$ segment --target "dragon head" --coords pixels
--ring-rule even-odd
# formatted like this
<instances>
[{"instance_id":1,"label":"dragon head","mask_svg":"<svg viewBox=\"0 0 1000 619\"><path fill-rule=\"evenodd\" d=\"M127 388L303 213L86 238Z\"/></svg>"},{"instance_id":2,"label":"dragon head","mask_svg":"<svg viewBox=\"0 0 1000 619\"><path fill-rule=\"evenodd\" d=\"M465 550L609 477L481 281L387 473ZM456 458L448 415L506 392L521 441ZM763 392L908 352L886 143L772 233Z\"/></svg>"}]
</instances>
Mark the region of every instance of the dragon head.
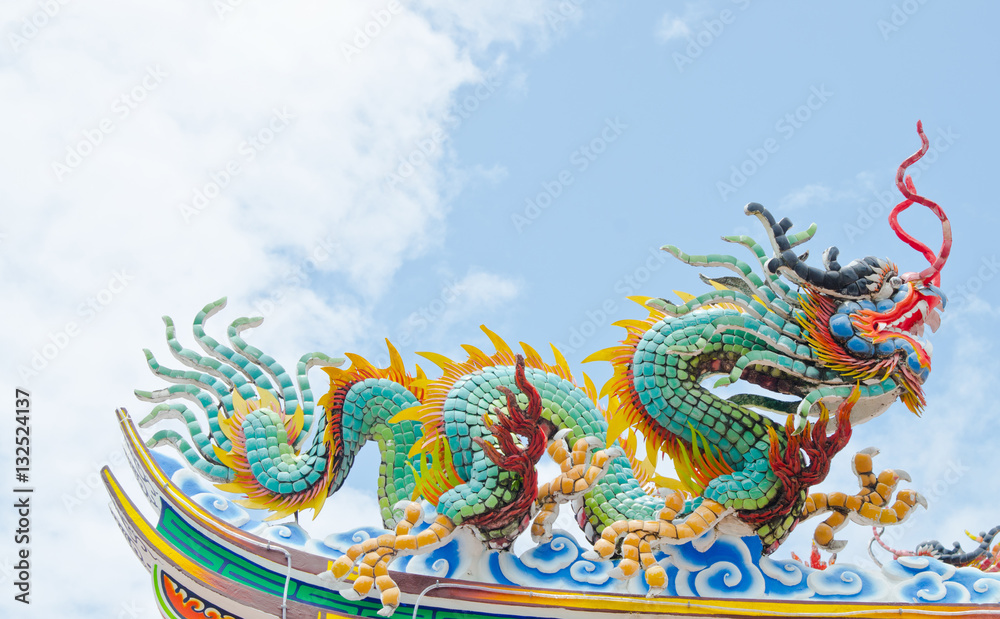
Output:
<instances>
[{"instance_id":1,"label":"dragon head","mask_svg":"<svg viewBox=\"0 0 1000 619\"><path fill-rule=\"evenodd\" d=\"M917 415L924 405L922 386L930 373L932 346L923 337L926 326L935 332L940 324L939 310L945 309L946 297L940 288L940 272L949 255L952 241L949 221L940 206L916 193L911 176L905 176L905 170L927 153L928 141L919 122L917 126L922 142L921 149L902 163L897 172L896 185L906 199L894 207L889 217L890 226L902 240L922 253L932 264L921 272L901 273L891 261L869 256L842 266L837 261L839 249L829 247L822 256L823 269L805 264L808 253L797 255L792 249L797 243L786 234L793 224L786 218L778 222L759 204L751 203L745 209L765 222L775 255L765 265L770 273L782 275L803 290L799 323L819 362L847 379L860 382L875 382L891 377L897 388L893 397L874 404L880 409L864 412L863 417L874 416L886 408L897 396ZM898 224L898 214L915 203L927 206L942 222L943 245L937 254L905 232Z\"/></svg>"}]
</instances>

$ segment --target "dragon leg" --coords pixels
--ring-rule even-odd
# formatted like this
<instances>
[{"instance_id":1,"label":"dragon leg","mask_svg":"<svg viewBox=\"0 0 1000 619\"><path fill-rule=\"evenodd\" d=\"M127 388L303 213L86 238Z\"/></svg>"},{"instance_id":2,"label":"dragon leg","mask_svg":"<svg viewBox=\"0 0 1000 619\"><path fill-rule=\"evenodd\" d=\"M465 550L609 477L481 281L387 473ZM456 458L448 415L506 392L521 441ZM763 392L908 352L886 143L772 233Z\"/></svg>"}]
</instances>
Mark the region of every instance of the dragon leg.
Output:
<instances>
[{"instance_id":1,"label":"dragon leg","mask_svg":"<svg viewBox=\"0 0 1000 619\"><path fill-rule=\"evenodd\" d=\"M537 543L544 543L552 539L552 526L558 514L559 505L575 501L594 488L595 483L606 474L613 459L621 455L620 448L612 448L593 451L604 443L595 437L586 437L578 439L571 450L563 435L567 432L561 431L549 442L548 453L560 467L561 473L551 481L544 484L539 488L536 504L539 510L533 521L531 531L532 539Z\"/></svg>"},{"instance_id":2,"label":"dragon leg","mask_svg":"<svg viewBox=\"0 0 1000 619\"><path fill-rule=\"evenodd\" d=\"M652 554L653 550L665 544L679 544L692 540L713 529L720 519L734 511L713 500L705 498L683 521L677 522L677 516L685 510L685 501L679 493L673 493L666 496L663 508L658 512L656 520L623 520L615 522L604 529L600 539L595 542L592 558L609 559L614 554L620 538L622 559L611 573L612 577L628 579L635 576L641 567L644 571L646 581L650 588L649 595L655 595L665 586L666 574L662 567L658 566Z\"/></svg>"},{"instance_id":3,"label":"dragon leg","mask_svg":"<svg viewBox=\"0 0 1000 619\"><path fill-rule=\"evenodd\" d=\"M353 599L361 599L368 594L374 585L379 592L383 607L377 614L390 617L398 606L400 592L397 585L388 573L388 567L392 560L401 555L422 553L444 544L456 528L455 524L445 516L441 515L426 529L415 535L411 533L412 527L418 524L422 517L422 508L418 503L410 502L403 510L403 517L395 527L395 532L382 535L351 546L346 553L336 560L329 571L319 575L325 580L342 581L357 564L357 575L351 588L341 592Z\"/></svg>"},{"instance_id":4,"label":"dragon leg","mask_svg":"<svg viewBox=\"0 0 1000 619\"><path fill-rule=\"evenodd\" d=\"M833 512L825 521L817 526L814 536L817 545L830 552L838 552L847 543L833 538L849 519L860 524L882 526L902 523L918 503L926 508L926 499L913 490L902 490L896 496L895 502L889 504L900 480L911 480L904 471L886 470L874 475L871 458L879 452L876 448L868 448L856 454L853 459L853 470L858 478L861 489L855 496L839 492L810 494L806 501L802 520L827 512Z\"/></svg>"},{"instance_id":5,"label":"dragon leg","mask_svg":"<svg viewBox=\"0 0 1000 619\"><path fill-rule=\"evenodd\" d=\"M667 497L664 508L659 512L657 520L645 521L619 521L606 528L594 546L594 554L603 559L609 559L615 551L617 539L621 539L621 560L611 574L615 578L632 578L642 569L649 588L647 597L658 595L666 585L666 571L657 562L653 553L656 548L664 544L680 544L691 540L712 529L720 519L732 511L711 500L705 500L682 522L676 525L673 521L684 507L684 501L677 493Z\"/></svg>"}]
</instances>

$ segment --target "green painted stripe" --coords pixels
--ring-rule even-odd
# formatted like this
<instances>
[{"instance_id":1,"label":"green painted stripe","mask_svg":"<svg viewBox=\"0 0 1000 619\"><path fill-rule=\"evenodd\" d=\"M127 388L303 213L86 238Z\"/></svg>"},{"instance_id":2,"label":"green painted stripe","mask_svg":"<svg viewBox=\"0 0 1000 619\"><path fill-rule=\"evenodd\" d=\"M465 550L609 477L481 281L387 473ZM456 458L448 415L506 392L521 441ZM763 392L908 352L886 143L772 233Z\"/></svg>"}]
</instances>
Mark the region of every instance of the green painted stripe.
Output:
<instances>
[{"instance_id":1,"label":"green painted stripe","mask_svg":"<svg viewBox=\"0 0 1000 619\"><path fill-rule=\"evenodd\" d=\"M188 524L171 508L165 505L157 528L170 543L194 561L205 567L243 584L264 592L279 596L283 596L285 576L248 561L243 557L213 542ZM293 580L289 584L289 600L293 598L298 581Z\"/></svg>"},{"instance_id":2,"label":"green painted stripe","mask_svg":"<svg viewBox=\"0 0 1000 619\"><path fill-rule=\"evenodd\" d=\"M164 503L157 529L175 548L193 561L247 587L281 598L284 589L285 575L274 572L254 563L214 542L181 518L172 507ZM379 618L378 612L383 608L379 601L366 599L355 601L346 600L337 591L292 579L289 584L288 600L310 605L351 617L366 617ZM422 607L416 615L421 619L511 619L519 616L446 610ZM413 606L402 604L396 612L396 616L409 617L413 615ZM166 608L159 585L159 580L154 569L154 588L162 608Z\"/></svg>"}]
</instances>

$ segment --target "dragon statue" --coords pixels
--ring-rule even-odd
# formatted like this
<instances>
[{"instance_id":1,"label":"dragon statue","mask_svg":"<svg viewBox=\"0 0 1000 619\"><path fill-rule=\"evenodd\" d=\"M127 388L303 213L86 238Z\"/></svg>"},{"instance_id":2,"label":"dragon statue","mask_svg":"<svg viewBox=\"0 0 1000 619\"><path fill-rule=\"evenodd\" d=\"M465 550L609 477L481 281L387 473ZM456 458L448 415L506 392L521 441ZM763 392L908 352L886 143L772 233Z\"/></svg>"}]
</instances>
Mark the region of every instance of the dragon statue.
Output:
<instances>
[{"instance_id":1,"label":"dragon statue","mask_svg":"<svg viewBox=\"0 0 1000 619\"><path fill-rule=\"evenodd\" d=\"M918 415L924 405L922 386L931 369L931 347L922 338L925 325L936 330L945 300L939 277L952 245L948 219L937 204L917 194L906 169L927 153L928 141L918 122L922 148L900 165L895 183L905 199L889 215L891 228L932 263L924 271L901 273L890 261L870 256L841 266L835 246L824 252L820 269L794 250L814 236L816 225L795 234L788 218L778 221L761 204L749 203L745 212L763 222L771 252L747 236L723 237L752 253L750 263L728 255L691 256L672 246L662 248L692 267L724 267L735 274L706 281L714 288L698 297L682 295L679 304L657 298L635 298L649 313L645 319L617 322L628 332L621 344L593 354L586 360L610 362L614 373L599 393L589 378L576 382L558 349L551 364L525 343L520 354L484 327L496 351L491 354L467 345L468 359L457 361L430 352L421 355L441 369L434 379L417 366L411 373L389 342L390 366L380 369L354 353L338 360L316 353L301 357L294 380L275 360L243 341L241 333L261 319L239 319L229 326L229 347L206 335L203 322L224 305L224 300L207 306L193 322L201 353L180 345L170 318L165 319L171 351L188 370L165 369L146 351L151 370L174 385L157 391L136 391L140 399L159 403L141 425L148 427L170 416L186 422L189 436L160 429L148 444L173 443L192 466L224 490L245 496L243 504L283 519L310 507L317 513L344 482L362 446L373 440L381 450L378 497L385 528L394 531L351 547L324 576L333 583L356 571L347 595L364 596L377 587L387 616L399 604L399 591L387 568L395 556L429 551L445 543L461 526L472 530L491 548L505 549L528 527L535 542L549 540L560 505L570 504L598 559L619 559L613 574L623 579L643 573L653 596L664 588L666 574L653 555L657 548L703 537L709 543L717 531L756 534L769 554L802 520L829 513L813 536L820 547L835 552L842 544L834 535L848 520L881 526L902 522L923 499L912 490L895 490L905 473L889 470L874 474L871 448L852 459L862 489L856 493L809 494L809 488L826 478L832 457L846 446L853 426L882 413L898 399ZM915 203L928 207L942 222L944 242L937 254L906 233L896 221L899 213ZM712 376L718 388L745 380L785 399L744 393L725 399L703 385ZM561 470L557 477L539 486L535 465L546 450ZM306 373L317 364L329 375L330 387L316 402ZM421 498L436 508L436 521L417 533ZM671 458L679 479L662 477L655 468L663 455ZM192 400L208 418L208 428L185 402Z\"/></svg>"}]
</instances>

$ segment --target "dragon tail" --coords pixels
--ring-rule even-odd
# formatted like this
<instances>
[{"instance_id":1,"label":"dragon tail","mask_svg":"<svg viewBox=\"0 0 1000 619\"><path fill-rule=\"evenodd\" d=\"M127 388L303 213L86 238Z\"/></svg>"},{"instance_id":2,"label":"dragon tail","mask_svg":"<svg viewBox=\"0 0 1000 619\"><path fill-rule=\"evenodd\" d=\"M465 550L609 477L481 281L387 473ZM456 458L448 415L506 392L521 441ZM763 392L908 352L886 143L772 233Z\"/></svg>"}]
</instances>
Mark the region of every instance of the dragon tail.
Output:
<instances>
[{"instance_id":1,"label":"dragon tail","mask_svg":"<svg viewBox=\"0 0 1000 619\"><path fill-rule=\"evenodd\" d=\"M181 370L163 367L149 349L144 351L151 372L173 385L153 391L135 390L138 399L158 404L139 425L143 427L159 426L169 419L179 419L185 426L185 433L167 428L157 430L147 443L151 448L163 444L173 445L196 471L219 485L220 489L247 495L242 505L273 510L277 519L305 507L320 508L329 484L330 456L322 439L327 433L325 415L315 415L316 407L307 375L310 367L339 365L344 362L316 352L303 355L298 361L294 378L276 360L243 341L242 332L261 323L263 318L238 318L228 326L228 346L205 333L204 322L225 307L225 298L205 306L194 320L193 331L201 352L184 347L177 338L173 319L164 316L167 342L174 358L189 369ZM301 447L313 428L315 436L307 450Z\"/></svg>"}]
</instances>

